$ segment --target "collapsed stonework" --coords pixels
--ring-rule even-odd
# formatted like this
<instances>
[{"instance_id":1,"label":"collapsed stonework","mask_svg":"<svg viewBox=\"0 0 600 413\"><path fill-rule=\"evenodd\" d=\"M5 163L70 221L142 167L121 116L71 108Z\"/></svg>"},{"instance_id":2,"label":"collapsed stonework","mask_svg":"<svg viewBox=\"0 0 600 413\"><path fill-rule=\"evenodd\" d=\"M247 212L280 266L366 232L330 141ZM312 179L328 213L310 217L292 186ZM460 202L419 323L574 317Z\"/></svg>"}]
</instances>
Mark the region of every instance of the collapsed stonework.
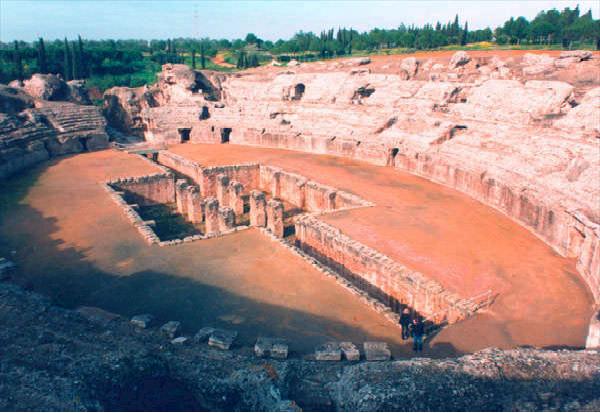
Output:
<instances>
[{"instance_id":1,"label":"collapsed stonework","mask_svg":"<svg viewBox=\"0 0 600 413\"><path fill-rule=\"evenodd\" d=\"M600 167L597 156L600 133L600 73L595 56L585 52L569 52L556 57L534 54L504 59L489 55L476 58L462 52L452 58L424 59L407 58L399 63L377 66L372 62L357 67L343 62L303 64L291 69L270 67L234 74L219 74L206 71L193 73L181 65L166 65L156 86L129 91L125 101L122 88L105 93L105 113L135 114L136 121L127 125L135 128L150 142L232 143L289 149L347 157L408 171L459 190L502 212L530 230L562 255L577 258L577 268L600 303L600 218L597 207L600 203L600 189L597 184Z\"/></svg>"},{"instance_id":2,"label":"collapsed stonework","mask_svg":"<svg viewBox=\"0 0 600 413\"><path fill-rule=\"evenodd\" d=\"M0 85L0 179L55 156L107 148L109 139L106 130L106 121L98 107L92 106L82 81L64 82L59 76L35 74L21 85L17 84L10 86Z\"/></svg>"}]
</instances>

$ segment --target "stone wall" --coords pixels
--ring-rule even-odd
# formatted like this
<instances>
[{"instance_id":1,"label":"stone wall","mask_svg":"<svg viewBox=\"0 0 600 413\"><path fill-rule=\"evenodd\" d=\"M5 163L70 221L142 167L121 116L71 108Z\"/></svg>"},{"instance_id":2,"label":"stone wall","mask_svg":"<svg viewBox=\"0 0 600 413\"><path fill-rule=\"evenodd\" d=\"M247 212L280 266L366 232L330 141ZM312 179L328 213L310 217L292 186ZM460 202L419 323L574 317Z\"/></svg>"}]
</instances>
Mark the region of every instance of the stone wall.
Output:
<instances>
[{"instance_id":1,"label":"stone wall","mask_svg":"<svg viewBox=\"0 0 600 413\"><path fill-rule=\"evenodd\" d=\"M202 168L200 175L200 186L202 197L211 196L217 196L217 179L219 175L225 175L231 181L235 181L241 183L244 188L259 188L259 164L242 164L240 165L236 165Z\"/></svg>"},{"instance_id":2,"label":"stone wall","mask_svg":"<svg viewBox=\"0 0 600 413\"><path fill-rule=\"evenodd\" d=\"M125 192L133 199L131 200L141 206L157 204L170 204L176 202L175 191L175 181L172 174L158 174L139 177L123 178L118 179L109 182L110 185Z\"/></svg>"},{"instance_id":3,"label":"stone wall","mask_svg":"<svg viewBox=\"0 0 600 413\"><path fill-rule=\"evenodd\" d=\"M174 170L181 174L185 175L192 179L196 184L200 184L201 180L201 166L197 163L189 160L183 157L168 151L158 151L157 160L158 163Z\"/></svg>"},{"instance_id":4,"label":"stone wall","mask_svg":"<svg viewBox=\"0 0 600 413\"><path fill-rule=\"evenodd\" d=\"M295 224L297 243L300 248L335 270L375 296L395 310L408 306L435 323L452 323L467 318L485 303L467 300L445 290L436 282L428 279L418 272L412 271L370 248L348 237L335 228L310 215L306 215L297 219Z\"/></svg>"},{"instance_id":5,"label":"stone wall","mask_svg":"<svg viewBox=\"0 0 600 413\"><path fill-rule=\"evenodd\" d=\"M260 188L265 191L269 192L273 197L281 199L307 211L316 213L337 210L361 207L372 206L373 204L357 196L317 182L308 180L307 178L301 175L285 171L280 168L266 165L260 165Z\"/></svg>"}]
</instances>

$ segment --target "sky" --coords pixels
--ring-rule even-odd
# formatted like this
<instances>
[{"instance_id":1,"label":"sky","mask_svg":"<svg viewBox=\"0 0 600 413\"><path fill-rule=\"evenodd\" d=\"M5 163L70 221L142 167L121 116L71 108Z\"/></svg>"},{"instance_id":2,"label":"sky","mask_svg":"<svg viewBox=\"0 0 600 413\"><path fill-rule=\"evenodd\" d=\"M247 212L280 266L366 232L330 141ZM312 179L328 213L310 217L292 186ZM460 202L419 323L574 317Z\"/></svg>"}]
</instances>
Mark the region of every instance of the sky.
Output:
<instances>
[{"instance_id":1,"label":"sky","mask_svg":"<svg viewBox=\"0 0 600 413\"><path fill-rule=\"evenodd\" d=\"M138 0L125 1L102 0L0 0L0 41L7 42L17 39L29 41L42 37L47 39L74 38L78 35L88 39L115 39L122 38L151 39L184 37L243 38L249 31L266 40L287 39L300 30L318 32L324 29L338 26L352 27L360 31L376 28L395 28L401 23L421 25L425 23L448 22L458 13L462 24L467 19L470 29L496 27L512 16L524 16L530 20L541 10L571 8L579 4L582 12L592 9L593 17L597 19L600 14L600 1L540 0L518 0L440 1L436 0L406 1L394 0L350 1L346 0L328 1L259 0L253 1L221 0L154 1Z\"/></svg>"}]
</instances>

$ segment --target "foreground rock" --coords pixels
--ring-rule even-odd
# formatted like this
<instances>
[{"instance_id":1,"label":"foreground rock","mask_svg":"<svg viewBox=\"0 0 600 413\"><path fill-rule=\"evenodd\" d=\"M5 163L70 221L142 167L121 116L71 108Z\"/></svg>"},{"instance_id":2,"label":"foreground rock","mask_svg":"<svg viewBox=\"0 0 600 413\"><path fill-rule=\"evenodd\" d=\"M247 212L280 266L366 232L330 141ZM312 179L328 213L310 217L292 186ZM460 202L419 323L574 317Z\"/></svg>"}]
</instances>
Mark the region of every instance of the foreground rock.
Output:
<instances>
[{"instance_id":1,"label":"foreground rock","mask_svg":"<svg viewBox=\"0 0 600 413\"><path fill-rule=\"evenodd\" d=\"M423 359L384 362L326 363L296 359L284 361L258 359L235 351L225 352L205 346L173 345L165 352L165 338L157 329L141 330L132 329L128 320L114 320L108 325L98 324L77 313L52 306L47 299L5 283L0 283L0 318L2 322L0 341L3 346L0 356L0 410L263 410L367 410L376 411L399 410L597 410L600 406L600 354L594 351L488 350L460 358L439 360Z\"/></svg>"}]
</instances>

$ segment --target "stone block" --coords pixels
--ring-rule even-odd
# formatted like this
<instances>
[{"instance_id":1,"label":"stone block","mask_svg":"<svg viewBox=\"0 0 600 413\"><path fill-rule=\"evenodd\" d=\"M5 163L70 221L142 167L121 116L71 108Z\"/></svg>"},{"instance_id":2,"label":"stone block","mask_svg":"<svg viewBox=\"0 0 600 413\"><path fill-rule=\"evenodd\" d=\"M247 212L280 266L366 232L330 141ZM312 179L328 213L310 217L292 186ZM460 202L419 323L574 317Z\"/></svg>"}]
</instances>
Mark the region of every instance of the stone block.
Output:
<instances>
[{"instance_id":1,"label":"stone block","mask_svg":"<svg viewBox=\"0 0 600 413\"><path fill-rule=\"evenodd\" d=\"M227 231L235 227L235 215L232 208L228 207L220 207L219 210L219 231Z\"/></svg>"},{"instance_id":2,"label":"stone block","mask_svg":"<svg viewBox=\"0 0 600 413\"><path fill-rule=\"evenodd\" d=\"M284 339L276 338L263 337L259 337L255 345L254 350L257 357L269 357L280 359L286 359L288 355L288 347L287 343Z\"/></svg>"},{"instance_id":3,"label":"stone block","mask_svg":"<svg viewBox=\"0 0 600 413\"><path fill-rule=\"evenodd\" d=\"M359 350L356 345L355 345L351 342L341 342L340 344L340 348L342 352L343 357L347 360L350 361L355 361L360 360L360 354Z\"/></svg>"},{"instance_id":4,"label":"stone block","mask_svg":"<svg viewBox=\"0 0 600 413\"><path fill-rule=\"evenodd\" d=\"M267 204L267 229L272 232L275 236L279 238L283 238L284 232L284 222L283 224L284 207L282 202L275 200L270 200Z\"/></svg>"},{"instance_id":5,"label":"stone block","mask_svg":"<svg viewBox=\"0 0 600 413\"><path fill-rule=\"evenodd\" d=\"M171 341L172 344L177 345L182 345L187 343L189 339L187 338L189 337L181 336L179 337L177 337L172 340Z\"/></svg>"},{"instance_id":6,"label":"stone block","mask_svg":"<svg viewBox=\"0 0 600 413\"><path fill-rule=\"evenodd\" d=\"M212 197L206 199L205 204L205 222L206 234L215 234L219 232L219 204L216 198Z\"/></svg>"},{"instance_id":7,"label":"stone block","mask_svg":"<svg viewBox=\"0 0 600 413\"><path fill-rule=\"evenodd\" d=\"M262 227L266 226L266 201L264 192L253 190L250 195L250 226Z\"/></svg>"},{"instance_id":8,"label":"stone block","mask_svg":"<svg viewBox=\"0 0 600 413\"><path fill-rule=\"evenodd\" d=\"M317 361L341 361L341 351L339 343L333 342L328 342L319 346L315 350L315 357Z\"/></svg>"},{"instance_id":9,"label":"stone block","mask_svg":"<svg viewBox=\"0 0 600 413\"><path fill-rule=\"evenodd\" d=\"M144 329L150 327L154 319L154 317L150 314L143 314L139 315L136 315L131 318L130 323L137 327Z\"/></svg>"},{"instance_id":10,"label":"stone block","mask_svg":"<svg viewBox=\"0 0 600 413\"><path fill-rule=\"evenodd\" d=\"M383 342L365 342L364 347L365 357L367 361L385 361L390 360L391 356L391 352L388 347L387 343Z\"/></svg>"},{"instance_id":11,"label":"stone block","mask_svg":"<svg viewBox=\"0 0 600 413\"><path fill-rule=\"evenodd\" d=\"M235 331L216 329L210 336L208 342L209 346L217 347L217 348L225 350L229 350L235 339L238 333Z\"/></svg>"},{"instance_id":12,"label":"stone block","mask_svg":"<svg viewBox=\"0 0 600 413\"><path fill-rule=\"evenodd\" d=\"M87 306L80 306L76 311L83 316L89 320L97 324L106 325L113 321L120 318L118 314L107 311L103 309L97 307Z\"/></svg>"},{"instance_id":13,"label":"stone block","mask_svg":"<svg viewBox=\"0 0 600 413\"><path fill-rule=\"evenodd\" d=\"M161 326L160 331L162 333L168 337L172 339L176 336L179 331L180 331L181 325L179 321L170 321Z\"/></svg>"},{"instance_id":14,"label":"stone block","mask_svg":"<svg viewBox=\"0 0 600 413\"><path fill-rule=\"evenodd\" d=\"M225 206L229 206L229 202L228 191L229 183L230 181L228 176L224 174L219 174L216 178L216 196L218 201L220 205Z\"/></svg>"},{"instance_id":15,"label":"stone block","mask_svg":"<svg viewBox=\"0 0 600 413\"><path fill-rule=\"evenodd\" d=\"M231 181L228 188L229 206L233 209L234 213L237 217L241 216L244 212L244 204L242 196L243 196L243 189L244 189L242 184L236 181Z\"/></svg>"},{"instance_id":16,"label":"stone block","mask_svg":"<svg viewBox=\"0 0 600 413\"><path fill-rule=\"evenodd\" d=\"M194 341L199 342L197 343L207 342L210 336L214 333L215 329L216 328L208 327L203 327L196 333L194 337Z\"/></svg>"},{"instance_id":17,"label":"stone block","mask_svg":"<svg viewBox=\"0 0 600 413\"><path fill-rule=\"evenodd\" d=\"M278 342L274 343L271 349L271 353L270 354L272 358L281 359L287 359L289 350L288 344L282 341L283 342Z\"/></svg>"}]
</instances>

